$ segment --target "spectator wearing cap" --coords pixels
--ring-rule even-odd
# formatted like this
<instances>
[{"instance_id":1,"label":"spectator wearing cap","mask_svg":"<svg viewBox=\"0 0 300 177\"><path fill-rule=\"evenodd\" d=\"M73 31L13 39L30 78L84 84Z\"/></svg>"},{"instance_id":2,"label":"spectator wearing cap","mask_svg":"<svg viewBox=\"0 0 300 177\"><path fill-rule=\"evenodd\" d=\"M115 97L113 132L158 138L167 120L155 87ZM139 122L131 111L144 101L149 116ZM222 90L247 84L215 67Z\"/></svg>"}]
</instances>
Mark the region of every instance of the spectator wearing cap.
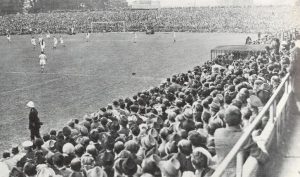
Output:
<instances>
[{"instance_id":1,"label":"spectator wearing cap","mask_svg":"<svg viewBox=\"0 0 300 177\"><path fill-rule=\"evenodd\" d=\"M71 132L72 134L70 127L66 126L62 129L62 132L64 136L64 140L66 143L70 143L75 146L76 144L75 140L72 136L71 138Z\"/></svg>"},{"instance_id":2,"label":"spectator wearing cap","mask_svg":"<svg viewBox=\"0 0 300 177\"><path fill-rule=\"evenodd\" d=\"M158 148L158 151L161 157L164 157L166 155L165 148L166 145L168 140L169 132L168 128L166 127L165 127L161 129L159 135L160 133L160 138L161 142Z\"/></svg>"},{"instance_id":3,"label":"spectator wearing cap","mask_svg":"<svg viewBox=\"0 0 300 177\"><path fill-rule=\"evenodd\" d=\"M71 143L68 143L64 144L64 145L62 149L63 154L65 158L64 157L64 161L68 163L69 160L75 158L75 148Z\"/></svg>"},{"instance_id":4,"label":"spectator wearing cap","mask_svg":"<svg viewBox=\"0 0 300 177\"><path fill-rule=\"evenodd\" d=\"M19 149L18 144L17 146L16 144L12 146L11 151L12 155L14 156L18 154L19 154Z\"/></svg>"},{"instance_id":5,"label":"spectator wearing cap","mask_svg":"<svg viewBox=\"0 0 300 177\"><path fill-rule=\"evenodd\" d=\"M120 131L119 129L118 134L124 134L127 138L130 132L129 128L127 127L128 123L128 119L124 116L121 116L119 121L120 127Z\"/></svg>"},{"instance_id":6,"label":"spectator wearing cap","mask_svg":"<svg viewBox=\"0 0 300 177\"><path fill-rule=\"evenodd\" d=\"M100 125L99 118L97 114L93 114L92 122L91 125L91 129L95 129L99 127Z\"/></svg>"},{"instance_id":7,"label":"spectator wearing cap","mask_svg":"<svg viewBox=\"0 0 300 177\"><path fill-rule=\"evenodd\" d=\"M158 164L159 167L161 171L163 177L181 177L181 173L182 175L180 168L180 163L176 158L172 158L166 161L160 161Z\"/></svg>"},{"instance_id":8,"label":"spectator wearing cap","mask_svg":"<svg viewBox=\"0 0 300 177\"><path fill-rule=\"evenodd\" d=\"M125 149L124 143L121 141L117 141L114 145L114 149L113 150L115 157L115 159L119 158L119 155L121 151Z\"/></svg>"},{"instance_id":9,"label":"spectator wearing cap","mask_svg":"<svg viewBox=\"0 0 300 177\"><path fill-rule=\"evenodd\" d=\"M50 139L57 141L56 140L57 133L55 129L51 129L49 133L50 135Z\"/></svg>"},{"instance_id":10,"label":"spectator wearing cap","mask_svg":"<svg viewBox=\"0 0 300 177\"><path fill-rule=\"evenodd\" d=\"M81 127L79 124L79 120L76 118L71 120L74 122L74 128L79 132L80 131L80 127Z\"/></svg>"},{"instance_id":11,"label":"spectator wearing cap","mask_svg":"<svg viewBox=\"0 0 300 177\"><path fill-rule=\"evenodd\" d=\"M195 177L209 177L213 174L214 170L213 169L209 167L209 163L212 158L210 154L203 148L199 147L194 149L192 154L191 157L192 164L195 169L196 169L195 173Z\"/></svg>"},{"instance_id":12,"label":"spectator wearing cap","mask_svg":"<svg viewBox=\"0 0 300 177\"><path fill-rule=\"evenodd\" d=\"M79 159L75 158L71 161L71 164L70 164L72 172L71 173L69 176L70 177L85 177L87 176L86 171L82 169L81 161Z\"/></svg>"},{"instance_id":13,"label":"spectator wearing cap","mask_svg":"<svg viewBox=\"0 0 300 177\"><path fill-rule=\"evenodd\" d=\"M215 141L215 145L217 160L217 164L221 163L222 161L226 156L235 144L239 139L243 133L242 129L241 128L242 118L241 120L242 115L240 109L235 106L229 106L225 111L225 119L226 127L224 128L219 128L215 131L214 135ZM227 166L229 167L225 170L225 174L229 176L235 176L236 170L235 172L236 165L236 161L234 160ZM250 145L246 143L245 147Z\"/></svg>"},{"instance_id":14,"label":"spectator wearing cap","mask_svg":"<svg viewBox=\"0 0 300 177\"><path fill-rule=\"evenodd\" d=\"M97 151L102 151L104 149L104 145L101 145L103 144L99 141L100 139L100 134L98 130L97 129L93 129L90 131L89 138L91 142L89 143L92 144L96 147Z\"/></svg>"},{"instance_id":15,"label":"spectator wearing cap","mask_svg":"<svg viewBox=\"0 0 300 177\"><path fill-rule=\"evenodd\" d=\"M71 140L74 140L77 144L80 143L84 145L85 146L87 146L83 143L85 139L90 139L88 138L89 136L89 132L88 128L84 127L86 126L81 126L80 129L80 134L75 138L71 138ZM65 138L66 140L67 142L67 138ZM72 144L74 145L73 142Z\"/></svg>"},{"instance_id":16,"label":"spectator wearing cap","mask_svg":"<svg viewBox=\"0 0 300 177\"><path fill-rule=\"evenodd\" d=\"M150 155L158 153L157 152L157 142L153 136L149 134L149 135L144 136L141 140L141 146L137 154L138 159L144 159L145 157L149 157Z\"/></svg>"},{"instance_id":17,"label":"spectator wearing cap","mask_svg":"<svg viewBox=\"0 0 300 177\"><path fill-rule=\"evenodd\" d=\"M198 147L202 147L206 149L208 149L207 146L207 141L208 135L202 128L202 132L201 130L197 131L193 131L189 132L188 136L188 140L191 142L192 148L193 149L197 148Z\"/></svg>"},{"instance_id":18,"label":"spectator wearing cap","mask_svg":"<svg viewBox=\"0 0 300 177\"><path fill-rule=\"evenodd\" d=\"M224 110L222 110L224 109L220 110L220 104L218 103L211 102L213 103L209 106L211 106L211 113L212 117L209 119L209 123L208 124L212 123L213 122L219 122L222 126L224 123L223 118L223 114Z\"/></svg>"},{"instance_id":19,"label":"spectator wearing cap","mask_svg":"<svg viewBox=\"0 0 300 177\"><path fill-rule=\"evenodd\" d=\"M131 139L137 142L138 143L140 143L141 139L139 135L140 133L140 129L138 125L134 124L133 124L130 129L129 139Z\"/></svg>"},{"instance_id":20,"label":"spectator wearing cap","mask_svg":"<svg viewBox=\"0 0 300 177\"><path fill-rule=\"evenodd\" d=\"M174 111L168 111L167 115L168 113L167 120L165 120L164 124L169 126L172 127L175 123L175 119L177 115Z\"/></svg>"},{"instance_id":21,"label":"spectator wearing cap","mask_svg":"<svg viewBox=\"0 0 300 177\"><path fill-rule=\"evenodd\" d=\"M161 160L159 156L155 154L149 157L144 159L142 165L141 164L142 170L143 173L147 173L153 175L155 177L159 177L161 176L161 172L158 166L159 161Z\"/></svg>"},{"instance_id":22,"label":"spectator wearing cap","mask_svg":"<svg viewBox=\"0 0 300 177\"><path fill-rule=\"evenodd\" d=\"M43 147L44 143L43 140L40 138L36 138L34 142L35 150L33 151L40 151L44 154L42 155L46 155L48 153L48 149ZM49 141L53 141L56 142L54 140L47 140ZM54 147L54 142L53 145Z\"/></svg>"},{"instance_id":23,"label":"spectator wearing cap","mask_svg":"<svg viewBox=\"0 0 300 177\"><path fill-rule=\"evenodd\" d=\"M115 100L114 100L112 105L107 107L112 109L111 110L111 111L114 117L116 117L118 120L120 116L121 115L119 111L120 109L120 105L119 101Z\"/></svg>"},{"instance_id":24,"label":"spectator wearing cap","mask_svg":"<svg viewBox=\"0 0 300 177\"><path fill-rule=\"evenodd\" d=\"M59 131L57 135L57 139L55 143L55 148L57 151L62 153L62 149L64 145L66 142L64 138L63 132L61 131Z\"/></svg>"},{"instance_id":25,"label":"spectator wearing cap","mask_svg":"<svg viewBox=\"0 0 300 177\"><path fill-rule=\"evenodd\" d=\"M22 147L24 148L24 152L26 155L24 156L28 159L29 159L33 160L34 158L33 143L30 141L26 141L22 143Z\"/></svg>"},{"instance_id":26,"label":"spectator wearing cap","mask_svg":"<svg viewBox=\"0 0 300 177\"><path fill-rule=\"evenodd\" d=\"M147 127L149 126L145 123L139 125L140 132L139 137L142 138L146 136L147 135L147 131L149 127Z\"/></svg>"},{"instance_id":27,"label":"spectator wearing cap","mask_svg":"<svg viewBox=\"0 0 300 177\"><path fill-rule=\"evenodd\" d=\"M87 171L91 169L95 166L95 161L93 157L90 153L87 152L82 155L80 161L81 159L82 168Z\"/></svg>"},{"instance_id":28,"label":"spectator wearing cap","mask_svg":"<svg viewBox=\"0 0 300 177\"><path fill-rule=\"evenodd\" d=\"M280 78L277 76L275 75L271 77L271 85L274 93L275 89L276 90L280 83Z\"/></svg>"},{"instance_id":29,"label":"spectator wearing cap","mask_svg":"<svg viewBox=\"0 0 300 177\"><path fill-rule=\"evenodd\" d=\"M37 173L36 166L36 165L30 162L27 162L24 166L23 170L26 176L27 177L35 177Z\"/></svg>"},{"instance_id":30,"label":"spectator wearing cap","mask_svg":"<svg viewBox=\"0 0 300 177\"><path fill-rule=\"evenodd\" d=\"M35 107L34 102L30 101L29 101L26 106L30 108L29 117L29 124L30 136L31 140L33 140L36 138L34 137L38 138L42 137L40 135L40 129L42 124L43 124L40 120L38 116L38 112L36 108Z\"/></svg>"},{"instance_id":31,"label":"spectator wearing cap","mask_svg":"<svg viewBox=\"0 0 300 177\"><path fill-rule=\"evenodd\" d=\"M194 120L197 122L202 122L201 117L203 110L203 108L200 102L201 101L197 101L193 103L192 107Z\"/></svg>"},{"instance_id":32,"label":"spectator wearing cap","mask_svg":"<svg viewBox=\"0 0 300 177\"><path fill-rule=\"evenodd\" d=\"M247 101L248 101L248 106L247 106L251 111L251 116L249 120L250 124L253 120L254 119L255 119L259 112L259 109L263 107L263 104L259 98L255 95L251 95Z\"/></svg>"},{"instance_id":33,"label":"spectator wearing cap","mask_svg":"<svg viewBox=\"0 0 300 177\"><path fill-rule=\"evenodd\" d=\"M106 143L106 148L110 150L113 150L113 145L115 141L119 136L118 132L120 128L120 126L117 120L115 120L111 122L109 128L110 132L109 130L108 137L108 141Z\"/></svg>"},{"instance_id":34,"label":"spectator wearing cap","mask_svg":"<svg viewBox=\"0 0 300 177\"><path fill-rule=\"evenodd\" d=\"M81 159L81 157L85 152L85 147L81 144L77 144L75 147L75 152L76 158Z\"/></svg>"},{"instance_id":35,"label":"spectator wearing cap","mask_svg":"<svg viewBox=\"0 0 300 177\"><path fill-rule=\"evenodd\" d=\"M95 167L87 171L87 176L90 177L108 177L106 173L103 169L104 168L98 167L100 166L95 166Z\"/></svg>"},{"instance_id":36,"label":"spectator wearing cap","mask_svg":"<svg viewBox=\"0 0 300 177\"><path fill-rule=\"evenodd\" d=\"M102 165L103 166L105 173L106 171L107 176L114 176L114 171L113 167L114 163L114 154L111 152L106 151L101 155Z\"/></svg>"},{"instance_id":37,"label":"spectator wearing cap","mask_svg":"<svg viewBox=\"0 0 300 177\"><path fill-rule=\"evenodd\" d=\"M52 164L45 163L46 159L43 155L43 153L38 151L37 150L36 154L39 153L39 155L36 155L36 159L35 164L37 165L36 168L37 173L37 177L50 177L55 176L55 171L53 169Z\"/></svg>"},{"instance_id":38,"label":"spectator wearing cap","mask_svg":"<svg viewBox=\"0 0 300 177\"><path fill-rule=\"evenodd\" d=\"M256 93L257 96L261 101L264 105L266 104L271 96L270 88L269 84L265 83L261 85L258 89Z\"/></svg>"},{"instance_id":39,"label":"spectator wearing cap","mask_svg":"<svg viewBox=\"0 0 300 177\"><path fill-rule=\"evenodd\" d=\"M164 122L166 119L167 121L168 115L166 112L167 108L165 104L161 104L160 106L161 108L160 116Z\"/></svg>"},{"instance_id":40,"label":"spectator wearing cap","mask_svg":"<svg viewBox=\"0 0 300 177\"><path fill-rule=\"evenodd\" d=\"M67 124L71 131L70 137L71 136L73 138L75 138L79 135L80 131L80 126L78 131L75 126L75 122L71 120L67 123Z\"/></svg>"},{"instance_id":41,"label":"spectator wearing cap","mask_svg":"<svg viewBox=\"0 0 300 177\"><path fill-rule=\"evenodd\" d=\"M2 162L10 158L11 156L10 152L8 151L4 151L2 155L2 158L0 158L0 162Z\"/></svg>"},{"instance_id":42,"label":"spectator wearing cap","mask_svg":"<svg viewBox=\"0 0 300 177\"><path fill-rule=\"evenodd\" d=\"M44 135L43 133L43 141L46 142L50 140L51 138L50 134L49 133L45 133Z\"/></svg>"},{"instance_id":43,"label":"spectator wearing cap","mask_svg":"<svg viewBox=\"0 0 300 177\"><path fill-rule=\"evenodd\" d=\"M252 112L249 107L244 107L244 109L243 107L241 111L242 115L242 125L244 129L249 126L251 122L250 121L251 115L252 117Z\"/></svg>"},{"instance_id":44,"label":"spectator wearing cap","mask_svg":"<svg viewBox=\"0 0 300 177\"><path fill-rule=\"evenodd\" d=\"M52 159L54 166L54 171L55 171L57 175L61 175L63 177L69 177L69 176L72 172L72 170L71 169L64 166L64 156L60 153L58 152L53 155Z\"/></svg>"},{"instance_id":45,"label":"spectator wearing cap","mask_svg":"<svg viewBox=\"0 0 300 177\"><path fill-rule=\"evenodd\" d=\"M103 127L103 129L107 132L109 130L107 125L108 123L108 119L105 117L103 117L100 119L101 127Z\"/></svg>"},{"instance_id":46,"label":"spectator wearing cap","mask_svg":"<svg viewBox=\"0 0 300 177\"><path fill-rule=\"evenodd\" d=\"M192 165L191 160L191 156L190 156L192 152L192 145L190 141L185 139L183 139L178 142L178 153L173 157L176 158L180 163L180 170L182 174L185 171L190 171L194 172L195 170Z\"/></svg>"},{"instance_id":47,"label":"spectator wearing cap","mask_svg":"<svg viewBox=\"0 0 300 177\"><path fill-rule=\"evenodd\" d=\"M209 121L211 118L211 113L208 111L203 111L201 117L203 124L203 128L206 129L207 125L208 127Z\"/></svg>"},{"instance_id":48,"label":"spectator wearing cap","mask_svg":"<svg viewBox=\"0 0 300 177\"><path fill-rule=\"evenodd\" d=\"M139 167L132 157L128 157L127 159L126 157L122 163L122 167L123 173L124 174L128 177L131 177L140 176L141 172L141 168Z\"/></svg>"}]
</instances>

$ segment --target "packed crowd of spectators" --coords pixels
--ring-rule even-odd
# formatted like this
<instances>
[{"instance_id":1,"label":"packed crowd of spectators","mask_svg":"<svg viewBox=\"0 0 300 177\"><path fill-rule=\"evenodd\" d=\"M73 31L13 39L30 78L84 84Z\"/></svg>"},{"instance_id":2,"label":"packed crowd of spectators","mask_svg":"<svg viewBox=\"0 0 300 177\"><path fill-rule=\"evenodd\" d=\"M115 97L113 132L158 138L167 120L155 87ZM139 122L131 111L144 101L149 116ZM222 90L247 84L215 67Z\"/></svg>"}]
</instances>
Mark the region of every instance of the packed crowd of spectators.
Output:
<instances>
[{"instance_id":1,"label":"packed crowd of spectators","mask_svg":"<svg viewBox=\"0 0 300 177\"><path fill-rule=\"evenodd\" d=\"M50 31L52 33L68 33L70 28L73 26L78 33L85 32L92 30L96 32L123 32L124 26L119 24L98 25L91 29L91 22L108 22L125 21L125 31L145 31L147 26L153 27L155 31L168 32L174 31L181 32L243 32L247 33L268 32L272 32L294 28L299 26L298 22L299 12L295 7L213 7L191 8L167 8L156 10L136 10L104 11L66 12L13 15L8 15L0 17L0 35L4 35L8 33L15 34L23 34L38 33Z\"/></svg>"},{"instance_id":2,"label":"packed crowd of spectators","mask_svg":"<svg viewBox=\"0 0 300 177\"><path fill-rule=\"evenodd\" d=\"M283 77L288 73L291 61L289 55L294 46L293 41L279 43L279 40L274 40L264 52L247 54L247 56L239 56L231 54L219 56L213 60L207 61L204 65L195 67L190 71L172 76L158 86L138 93L132 97L116 100L91 115L84 116L83 120L75 119L70 120L61 130L53 130L32 141L25 141L21 147L15 146L9 151L4 152L0 164L1 176L68 177L161 177L208 177L228 153L247 127L251 123L279 85ZM254 141L269 120L267 114L244 147L248 155L253 157L262 163L267 159L268 155L265 148ZM225 176L235 176L235 160L226 169Z\"/></svg>"}]
</instances>

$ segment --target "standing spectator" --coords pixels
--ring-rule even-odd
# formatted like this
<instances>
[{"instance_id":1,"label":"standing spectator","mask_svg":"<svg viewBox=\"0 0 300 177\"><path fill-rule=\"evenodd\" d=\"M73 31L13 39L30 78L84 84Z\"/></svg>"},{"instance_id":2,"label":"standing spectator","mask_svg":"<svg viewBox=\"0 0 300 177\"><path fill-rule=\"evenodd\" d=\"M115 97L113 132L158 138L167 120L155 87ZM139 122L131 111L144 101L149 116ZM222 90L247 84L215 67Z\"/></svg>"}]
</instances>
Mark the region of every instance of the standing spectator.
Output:
<instances>
[{"instance_id":1,"label":"standing spectator","mask_svg":"<svg viewBox=\"0 0 300 177\"><path fill-rule=\"evenodd\" d=\"M29 122L30 136L31 140L34 140L36 136L36 138L41 138L40 133L40 129L42 124L43 124L38 117L38 112L35 108L34 102L30 101L27 103L27 107L31 108L30 109L29 118Z\"/></svg>"}]
</instances>

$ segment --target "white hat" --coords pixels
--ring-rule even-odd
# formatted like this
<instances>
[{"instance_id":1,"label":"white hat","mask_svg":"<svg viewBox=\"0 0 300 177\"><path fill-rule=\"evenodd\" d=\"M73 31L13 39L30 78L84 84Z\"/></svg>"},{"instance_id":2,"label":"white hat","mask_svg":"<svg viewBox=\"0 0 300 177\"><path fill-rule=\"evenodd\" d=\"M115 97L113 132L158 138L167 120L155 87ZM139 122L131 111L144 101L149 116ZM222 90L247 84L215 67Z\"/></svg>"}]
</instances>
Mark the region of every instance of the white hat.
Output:
<instances>
[{"instance_id":1,"label":"white hat","mask_svg":"<svg viewBox=\"0 0 300 177\"><path fill-rule=\"evenodd\" d=\"M9 168L7 164L3 162L0 162L0 166L1 174L0 176L2 177L9 176L10 172Z\"/></svg>"},{"instance_id":2,"label":"white hat","mask_svg":"<svg viewBox=\"0 0 300 177\"><path fill-rule=\"evenodd\" d=\"M68 143L64 144L64 145L62 150L64 154L73 154L75 152L75 148L71 143Z\"/></svg>"},{"instance_id":3,"label":"white hat","mask_svg":"<svg viewBox=\"0 0 300 177\"><path fill-rule=\"evenodd\" d=\"M35 106L34 107L34 102L32 101L30 101L25 105L30 108L34 108Z\"/></svg>"},{"instance_id":4,"label":"white hat","mask_svg":"<svg viewBox=\"0 0 300 177\"><path fill-rule=\"evenodd\" d=\"M26 141L22 143L22 145L24 148L33 146L33 145L32 141Z\"/></svg>"}]
</instances>

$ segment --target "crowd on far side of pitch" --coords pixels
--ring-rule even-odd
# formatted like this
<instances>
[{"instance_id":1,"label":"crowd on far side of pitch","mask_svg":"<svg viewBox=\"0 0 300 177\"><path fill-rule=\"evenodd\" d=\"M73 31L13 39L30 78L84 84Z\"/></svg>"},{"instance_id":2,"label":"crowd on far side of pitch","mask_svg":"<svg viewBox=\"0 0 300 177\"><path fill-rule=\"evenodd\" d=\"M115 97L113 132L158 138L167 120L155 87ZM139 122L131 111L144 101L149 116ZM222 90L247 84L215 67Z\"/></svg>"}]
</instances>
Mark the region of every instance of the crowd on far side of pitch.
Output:
<instances>
[{"instance_id":1,"label":"crowd on far side of pitch","mask_svg":"<svg viewBox=\"0 0 300 177\"><path fill-rule=\"evenodd\" d=\"M55 33L68 33L73 26L77 33L85 33L89 31L100 32L113 32L134 31L145 31L149 28L153 28L155 31L164 32L241 32L245 33L270 32L277 32L280 30L285 30L299 27L298 20L294 18L298 16L293 14L298 13L297 9L292 7L271 7L213 7L191 8L164 8L157 10L146 10L94 11L72 12L60 12L14 15L7 15L0 17L0 35L13 34L30 34L46 32ZM114 23L99 25L95 25L91 30L91 22L116 22L118 21L125 21L125 27L123 23Z\"/></svg>"},{"instance_id":2,"label":"crowd on far side of pitch","mask_svg":"<svg viewBox=\"0 0 300 177\"><path fill-rule=\"evenodd\" d=\"M255 118L277 88L283 78L291 69L293 60L289 56L295 45L294 41L283 42L276 39L261 53L250 53L244 56L233 54L222 55L200 66L196 66L191 71L174 75L158 86L139 92L135 96L116 100L92 114L85 116L82 120L72 119L60 130L52 130L41 137L32 137L32 141L25 141L21 147L15 146L9 151L4 152L0 164L2 176L59 177L186 177L210 177L215 169L228 153L247 127ZM268 152L262 144L256 143L257 138L268 121L268 115L266 115L243 148L245 153L263 163L268 159ZM225 176L235 176L235 160L230 163L225 172ZM32 102L29 106L34 107ZM36 111L35 116L39 116Z\"/></svg>"}]
</instances>

